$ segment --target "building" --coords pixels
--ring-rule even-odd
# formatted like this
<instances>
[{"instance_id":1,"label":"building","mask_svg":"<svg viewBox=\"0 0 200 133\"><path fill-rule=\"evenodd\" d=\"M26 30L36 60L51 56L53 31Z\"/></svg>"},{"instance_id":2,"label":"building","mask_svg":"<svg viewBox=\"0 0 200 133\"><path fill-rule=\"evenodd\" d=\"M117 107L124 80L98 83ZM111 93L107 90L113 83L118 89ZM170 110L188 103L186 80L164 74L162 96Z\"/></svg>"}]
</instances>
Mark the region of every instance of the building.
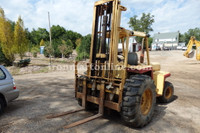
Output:
<instances>
[{"instance_id":1,"label":"building","mask_svg":"<svg viewBox=\"0 0 200 133\"><path fill-rule=\"evenodd\" d=\"M129 52L138 52L141 48L141 44L137 43L137 42L134 36L132 37L130 37L129 40L129 48L128 46ZM118 52L122 52L122 43L119 43L118 46ZM126 41L123 43L126 44ZM126 46L126 45L125 44L125 46Z\"/></svg>"},{"instance_id":2,"label":"building","mask_svg":"<svg viewBox=\"0 0 200 133\"><path fill-rule=\"evenodd\" d=\"M179 31L177 32L161 33L154 34L152 45L152 50L156 50L157 47L160 47L162 49L167 48L172 50L177 49L177 47L179 44Z\"/></svg>"}]
</instances>

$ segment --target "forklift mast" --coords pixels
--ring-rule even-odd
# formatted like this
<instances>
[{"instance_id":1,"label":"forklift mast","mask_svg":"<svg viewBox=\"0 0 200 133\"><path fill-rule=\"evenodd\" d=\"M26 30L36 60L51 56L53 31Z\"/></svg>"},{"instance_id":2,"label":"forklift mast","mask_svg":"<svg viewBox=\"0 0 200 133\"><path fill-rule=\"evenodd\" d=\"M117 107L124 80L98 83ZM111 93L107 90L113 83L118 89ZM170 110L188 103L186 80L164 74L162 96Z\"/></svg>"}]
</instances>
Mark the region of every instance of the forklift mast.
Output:
<instances>
[{"instance_id":1,"label":"forklift mast","mask_svg":"<svg viewBox=\"0 0 200 133\"><path fill-rule=\"evenodd\" d=\"M127 9L126 8L120 5L120 1L118 0L106 0L102 1L98 1L95 3L93 15L93 20L92 37L91 41L90 58L90 62L93 66L91 67L95 67L95 63L96 64L102 63L100 64L106 63L110 65L112 64L116 64L117 62L118 47L119 37L119 30L121 18L121 11L125 11ZM91 76L97 76L96 74L94 69L93 68L89 74ZM111 71L111 74L109 74L109 78L113 78L111 76L113 75ZM101 73L98 76L102 76Z\"/></svg>"}]
</instances>

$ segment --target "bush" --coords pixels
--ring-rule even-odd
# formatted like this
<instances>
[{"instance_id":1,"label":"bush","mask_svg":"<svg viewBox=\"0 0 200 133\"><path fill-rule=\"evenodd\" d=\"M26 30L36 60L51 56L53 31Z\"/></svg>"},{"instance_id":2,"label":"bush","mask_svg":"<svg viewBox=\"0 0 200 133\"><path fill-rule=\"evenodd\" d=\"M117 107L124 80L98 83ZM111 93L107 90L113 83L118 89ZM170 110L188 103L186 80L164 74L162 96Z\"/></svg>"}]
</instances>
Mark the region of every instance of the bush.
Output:
<instances>
[{"instance_id":1,"label":"bush","mask_svg":"<svg viewBox=\"0 0 200 133\"><path fill-rule=\"evenodd\" d=\"M45 44L44 55L45 57L49 57L49 55L53 56L57 58L60 58L64 56L69 56L73 51L73 42L72 44L71 40L63 41L65 40L59 40L57 39L52 41L52 46L50 46L49 42L46 42ZM66 46L66 47L64 46L65 44ZM60 47L63 46L65 47Z\"/></svg>"},{"instance_id":2,"label":"bush","mask_svg":"<svg viewBox=\"0 0 200 133\"><path fill-rule=\"evenodd\" d=\"M57 57L61 58L62 56L62 55L59 50L58 47L61 42L60 40L54 40L53 39L52 44L50 47L50 42L47 42L45 43L44 54L45 57L49 57L49 55L56 57Z\"/></svg>"},{"instance_id":3,"label":"bush","mask_svg":"<svg viewBox=\"0 0 200 133\"><path fill-rule=\"evenodd\" d=\"M84 36L81 40L81 42L79 46L77 46L76 50L78 54L78 56L76 58L76 60L81 60L89 58L90 51L91 39L91 35L88 35Z\"/></svg>"},{"instance_id":4,"label":"bush","mask_svg":"<svg viewBox=\"0 0 200 133\"><path fill-rule=\"evenodd\" d=\"M46 45L44 51L44 56L47 57L53 56L54 52L54 50L52 46L48 45Z\"/></svg>"},{"instance_id":5,"label":"bush","mask_svg":"<svg viewBox=\"0 0 200 133\"><path fill-rule=\"evenodd\" d=\"M21 60L18 62L14 64L14 66L19 67L25 67L29 65L31 60L30 58L22 60Z\"/></svg>"},{"instance_id":6,"label":"bush","mask_svg":"<svg viewBox=\"0 0 200 133\"><path fill-rule=\"evenodd\" d=\"M34 46L33 48L32 46L31 53L34 55L32 56L36 58L37 56L37 54L40 50L38 46Z\"/></svg>"},{"instance_id":7,"label":"bush","mask_svg":"<svg viewBox=\"0 0 200 133\"><path fill-rule=\"evenodd\" d=\"M84 60L88 58L89 58L89 54L87 53L82 52L81 54L80 52L76 58L77 61L80 61L84 59Z\"/></svg>"},{"instance_id":8,"label":"bush","mask_svg":"<svg viewBox=\"0 0 200 133\"><path fill-rule=\"evenodd\" d=\"M34 52L33 55L34 58L38 57L37 56L37 52Z\"/></svg>"},{"instance_id":9,"label":"bush","mask_svg":"<svg viewBox=\"0 0 200 133\"><path fill-rule=\"evenodd\" d=\"M67 57L71 54L72 54L73 50L73 45L71 41L69 40L66 42L63 40L61 45L58 46L58 48L61 54L62 54L62 58Z\"/></svg>"}]
</instances>

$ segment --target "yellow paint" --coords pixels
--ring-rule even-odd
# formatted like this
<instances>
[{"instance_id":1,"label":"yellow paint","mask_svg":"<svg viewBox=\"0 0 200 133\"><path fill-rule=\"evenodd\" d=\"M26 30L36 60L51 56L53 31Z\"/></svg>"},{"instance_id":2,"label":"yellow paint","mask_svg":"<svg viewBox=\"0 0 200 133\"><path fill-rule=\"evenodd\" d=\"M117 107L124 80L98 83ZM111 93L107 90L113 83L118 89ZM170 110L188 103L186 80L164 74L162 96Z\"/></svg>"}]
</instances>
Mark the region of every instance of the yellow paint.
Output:
<instances>
[{"instance_id":1,"label":"yellow paint","mask_svg":"<svg viewBox=\"0 0 200 133\"><path fill-rule=\"evenodd\" d=\"M167 74L169 74L169 72L157 71L153 73L154 84L156 85L156 89L157 95L162 95L163 94L164 84L165 78L163 77Z\"/></svg>"},{"instance_id":2,"label":"yellow paint","mask_svg":"<svg viewBox=\"0 0 200 133\"><path fill-rule=\"evenodd\" d=\"M96 58L106 58L106 54L98 54L100 53L96 54Z\"/></svg>"},{"instance_id":3,"label":"yellow paint","mask_svg":"<svg viewBox=\"0 0 200 133\"><path fill-rule=\"evenodd\" d=\"M151 64L153 69L153 71L160 71L161 67L160 68L160 63L156 62L152 62Z\"/></svg>"}]
</instances>

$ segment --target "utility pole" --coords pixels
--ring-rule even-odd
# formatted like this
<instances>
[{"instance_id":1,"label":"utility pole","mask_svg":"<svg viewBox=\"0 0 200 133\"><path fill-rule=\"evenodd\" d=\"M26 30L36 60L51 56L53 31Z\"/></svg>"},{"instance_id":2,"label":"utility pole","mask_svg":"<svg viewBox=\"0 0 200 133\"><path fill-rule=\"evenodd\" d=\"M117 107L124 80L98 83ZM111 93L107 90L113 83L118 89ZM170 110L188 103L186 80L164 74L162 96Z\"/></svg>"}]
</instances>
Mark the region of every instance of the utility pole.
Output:
<instances>
[{"instance_id":1,"label":"utility pole","mask_svg":"<svg viewBox=\"0 0 200 133\"><path fill-rule=\"evenodd\" d=\"M49 32L50 44L51 49L52 48L52 44L51 35L51 31L50 18L50 13L48 11L48 15L49 27ZM51 64L51 53L50 55L50 66Z\"/></svg>"}]
</instances>

